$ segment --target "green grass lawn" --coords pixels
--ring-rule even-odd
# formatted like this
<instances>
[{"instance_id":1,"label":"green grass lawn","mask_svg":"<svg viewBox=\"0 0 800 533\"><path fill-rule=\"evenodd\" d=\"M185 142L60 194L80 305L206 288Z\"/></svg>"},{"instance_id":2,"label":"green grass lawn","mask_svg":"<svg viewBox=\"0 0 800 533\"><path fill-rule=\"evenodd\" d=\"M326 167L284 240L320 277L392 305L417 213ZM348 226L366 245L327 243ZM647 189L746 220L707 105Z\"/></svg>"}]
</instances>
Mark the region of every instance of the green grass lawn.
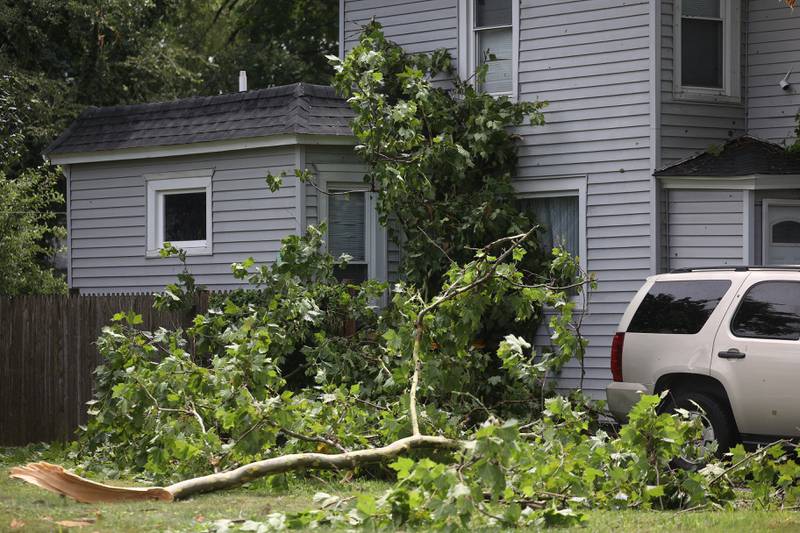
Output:
<instances>
[{"instance_id":1,"label":"green grass lawn","mask_svg":"<svg viewBox=\"0 0 800 533\"><path fill-rule=\"evenodd\" d=\"M0 450L0 531L51 531L68 530L56 522L67 520L88 522L85 526L71 530L91 532L204 531L217 519L247 519L262 521L271 513L297 511L312 507L312 496L320 491L341 495L352 495L361 492L381 493L388 485L379 481L359 481L340 483L311 480L291 482L286 490L272 490L263 482L239 489L198 496L189 500L171 503L150 502L121 504L81 504L7 477L9 466L30 460L54 460L54 458L32 456L24 451ZM633 511L618 512L606 511L591 512L584 527L574 531L616 531L620 533L659 531L749 532L758 531L800 531L800 513L789 511L763 511L742 510L734 512L692 512L688 513Z\"/></svg>"}]
</instances>

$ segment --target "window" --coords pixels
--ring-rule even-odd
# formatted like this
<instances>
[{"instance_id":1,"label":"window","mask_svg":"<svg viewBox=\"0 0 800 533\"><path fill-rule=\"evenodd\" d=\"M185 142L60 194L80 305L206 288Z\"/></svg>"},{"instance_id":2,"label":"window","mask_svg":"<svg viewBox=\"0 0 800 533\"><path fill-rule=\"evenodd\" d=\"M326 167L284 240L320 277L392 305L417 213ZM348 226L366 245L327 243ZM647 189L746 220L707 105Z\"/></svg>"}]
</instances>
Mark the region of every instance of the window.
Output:
<instances>
[{"instance_id":1,"label":"window","mask_svg":"<svg viewBox=\"0 0 800 533\"><path fill-rule=\"evenodd\" d=\"M731 285L729 280L708 280L704 281L674 281L656 282L647 293L633 317L627 331L634 333L678 334L695 334L700 331Z\"/></svg>"},{"instance_id":2,"label":"window","mask_svg":"<svg viewBox=\"0 0 800 533\"><path fill-rule=\"evenodd\" d=\"M588 271L586 239L586 216L587 180L586 176L560 176L556 177L516 178L511 182L517 195L517 204L520 210L531 215L542 228L538 235L540 242L547 247L560 246L579 258L580 266L584 271ZM582 305L587 304L585 292L582 296Z\"/></svg>"},{"instance_id":3,"label":"window","mask_svg":"<svg viewBox=\"0 0 800 533\"><path fill-rule=\"evenodd\" d=\"M368 231L367 191L361 191L344 194L346 190L329 187L328 212L328 251L336 260L342 255L351 256L347 266L343 268L337 268L336 275L340 280L346 280L356 283L364 281L369 278L367 249Z\"/></svg>"},{"instance_id":4,"label":"window","mask_svg":"<svg viewBox=\"0 0 800 533\"><path fill-rule=\"evenodd\" d=\"M561 197L544 197L522 198L517 201L521 210L532 215L536 223L542 226L542 230L539 235L541 246L548 251L556 247L565 249L571 254L577 256L581 254L579 245L580 241L580 229L579 198L575 196L565 196Z\"/></svg>"},{"instance_id":5,"label":"window","mask_svg":"<svg viewBox=\"0 0 800 533\"><path fill-rule=\"evenodd\" d=\"M380 225L375 207L376 195L368 190L362 181L347 182L328 180L327 164L317 164L320 189L325 192L319 195L320 221L327 221L328 231L326 242L327 250L336 260L343 254L350 256L347 267L337 268L334 274L339 279L356 283L369 279L386 281L387 277L387 238L385 228Z\"/></svg>"},{"instance_id":6,"label":"window","mask_svg":"<svg viewBox=\"0 0 800 533\"><path fill-rule=\"evenodd\" d=\"M185 249L188 254L208 254L212 253L211 171L200 174L195 172L167 174L147 177L147 256L158 256L158 252L167 241L179 248Z\"/></svg>"},{"instance_id":7,"label":"window","mask_svg":"<svg viewBox=\"0 0 800 533\"><path fill-rule=\"evenodd\" d=\"M518 46L518 0L467 0L459 3L460 33L460 45L459 64L461 77L466 79L471 78L479 67L486 65L487 73L485 81L478 88L490 94L515 96L517 80Z\"/></svg>"},{"instance_id":8,"label":"window","mask_svg":"<svg viewBox=\"0 0 800 533\"><path fill-rule=\"evenodd\" d=\"M800 340L800 283L795 282L771 281L756 284L747 291L732 321L731 330L736 337L788 340Z\"/></svg>"},{"instance_id":9,"label":"window","mask_svg":"<svg viewBox=\"0 0 800 533\"><path fill-rule=\"evenodd\" d=\"M739 69L740 57L739 0L679 0L676 2L675 53L676 58L675 73L676 93L687 95L724 96L737 98L740 92Z\"/></svg>"},{"instance_id":10,"label":"window","mask_svg":"<svg viewBox=\"0 0 800 533\"><path fill-rule=\"evenodd\" d=\"M771 230L771 244L800 244L800 222L793 220L785 220L774 224L773 223Z\"/></svg>"}]
</instances>

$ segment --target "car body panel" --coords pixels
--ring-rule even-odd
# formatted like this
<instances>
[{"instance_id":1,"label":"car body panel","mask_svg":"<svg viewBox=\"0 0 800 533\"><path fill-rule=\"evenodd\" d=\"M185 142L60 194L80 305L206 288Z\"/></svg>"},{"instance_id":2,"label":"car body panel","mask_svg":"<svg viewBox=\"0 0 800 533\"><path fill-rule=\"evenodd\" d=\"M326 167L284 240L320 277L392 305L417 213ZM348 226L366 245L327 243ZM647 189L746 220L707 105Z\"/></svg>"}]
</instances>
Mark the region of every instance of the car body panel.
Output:
<instances>
[{"instance_id":1,"label":"car body panel","mask_svg":"<svg viewBox=\"0 0 800 533\"><path fill-rule=\"evenodd\" d=\"M750 288L767 281L781 281L800 282L800 273L791 272L758 271L751 274L737 292L735 303L731 305L719 328L715 341L710 374L722 384L728 394L730 405L738 427L742 433L763 435L800 436L800 345L800 341L757 338L739 338L732 331L732 322L741 300ZM722 358L718 353L737 349L746 356L740 359Z\"/></svg>"}]
</instances>

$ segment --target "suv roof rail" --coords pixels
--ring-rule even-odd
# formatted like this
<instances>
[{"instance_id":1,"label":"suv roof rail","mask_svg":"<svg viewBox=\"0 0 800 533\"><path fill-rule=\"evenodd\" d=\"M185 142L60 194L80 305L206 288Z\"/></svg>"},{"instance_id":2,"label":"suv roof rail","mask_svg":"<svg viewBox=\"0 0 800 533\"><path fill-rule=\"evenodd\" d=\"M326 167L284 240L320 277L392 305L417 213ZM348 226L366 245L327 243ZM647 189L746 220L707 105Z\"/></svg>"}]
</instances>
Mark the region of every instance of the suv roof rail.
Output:
<instances>
[{"instance_id":1,"label":"suv roof rail","mask_svg":"<svg viewBox=\"0 0 800 533\"><path fill-rule=\"evenodd\" d=\"M800 265L766 265L721 265L719 266L691 267L680 268L671 270L670 273L686 273L723 270L741 272L757 270L790 271L800 271Z\"/></svg>"}]
</instances>

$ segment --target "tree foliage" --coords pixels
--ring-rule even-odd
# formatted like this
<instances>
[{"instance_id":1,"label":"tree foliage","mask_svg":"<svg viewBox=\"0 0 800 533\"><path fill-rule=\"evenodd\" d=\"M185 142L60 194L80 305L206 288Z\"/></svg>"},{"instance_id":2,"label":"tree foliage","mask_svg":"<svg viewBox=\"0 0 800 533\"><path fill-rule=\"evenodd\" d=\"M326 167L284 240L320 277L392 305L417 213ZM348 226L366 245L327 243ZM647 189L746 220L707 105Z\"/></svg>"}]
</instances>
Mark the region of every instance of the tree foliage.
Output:
<instances>
[{"instance_id":1,"label":"tree foliage","mask_svg":"<svg viewBox=\"0 0 800 533\"><path fill-rule=\"evenodd\" d=\"M365 27L356 46L343 58L329 57L336 71L332 84L348 101L356 115L352 126L359 143L355 150L370 167L365 179L378 193L378 211L404 251L403 272L405 278L429 297L438 291L451 264L469 262L475 248L504 236L527 231L533 223L515 206L511 179L517 163L517 144L509 129L527 122L532 125L543 124L542 103L512 100L479 92L469 80L459 80L448 51L439 50L430 55L406 53L401 47L385 38L379 23L373 22ZM529 253L527 269L539 272L544 261ZM486 75L485 67L477 73L478 79Z\"/></svg>"},{"instance_id":2,"label":"tree foliage","mask_svg":"<svg viewBox=\"0 0 800 533\"><path fill-rule=\"evenodd\" d=\"M515 265L524 253L498 258L484 251L464 267L454 265L448 273L449 290L475 285L452 298L437 300L436 313L426 311L423 337L418 336L417 318L427 306L413 287L397 286L391 310L380 315L375 303L387 286L371 280L358 285L341 284L334 276L334 259L320 251L322 232L310 226L307 235L286 237L278 264L256 267L251 259L231 266L235 277L248 280L251 289L237 291L218 299L206 314L196 316L188 330L163 328L154 332L140 331L141 316L119 312L97 342L104 363L95 371L97 387L83 444L93 459L160 479L176 478L228 468L266 456L297 451L342 451L387 444L413 432L408 400L409 376L415 373L414 357L421 359L419 420L423 430L455 437L494 414L516 412L533 415L540 398L541 374L564 363L557 356L535 363L528 342L509 336L498 357L509 365L504 371L492 368L486 356L476 357L472 344L483 308L506 300L520 321L544 303L559 305L569 296L545 285L526 287ZM156 298L156 305L177 309L192 296L195 284L188 272ZM484 401L493 386L501 391L512 407L490 409ZM413 348L421 338L423 349ZM171 246L164 253L177 253Z\"/></svg>"},{"instance_id":3,"label":"tree foliage","mask_svg":"<svg viewBox=\"0 0 800 533\"><path fill-rule=\"evenodd\" d=\"M186 0L149 0L132 2L127 0L25 0L0 3L0 72L14 80L16 96L30 103L26 122L25 149L19 166L12 175L40 164L42 150L87 106L109 106L236 91L238 69L247 70L253 88L302 81L324 83L331 72L323 56L337 49L338 4L322 0L257 0L197 2Z\"/></svg>"},{"instance_id":4,"label":"tree foliage","mask_svg":"<svg viewBox=\"0 0 800 533\"><path fill-rule=\"evenodd\" d=\"M52 270L50 263L60 240L65 234L63 228L57 225L54 209L64 201L56 186L58 178L56 172L43 166L23 170L13 179L7 178L6 173L17 165L23 156L26 127L25 119L28 108L15 91L14 80L7 76L0 76L0 294L11 295L34 293L57 293L66 291L64 280Z\"/></svg>"}]
</instances>

